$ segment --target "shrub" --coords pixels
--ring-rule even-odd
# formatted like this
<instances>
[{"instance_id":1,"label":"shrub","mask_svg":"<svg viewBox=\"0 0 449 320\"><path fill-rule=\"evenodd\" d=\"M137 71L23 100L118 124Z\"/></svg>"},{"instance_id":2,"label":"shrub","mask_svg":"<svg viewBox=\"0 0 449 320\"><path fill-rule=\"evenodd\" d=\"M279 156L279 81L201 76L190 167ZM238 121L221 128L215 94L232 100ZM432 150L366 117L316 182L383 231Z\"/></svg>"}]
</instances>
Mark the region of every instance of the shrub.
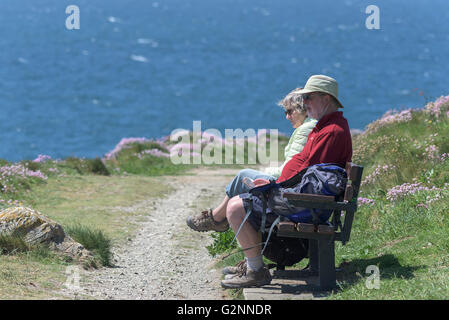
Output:
<instances>
[{"instance_id":1,"label":"shrub","mask_svg":"<svg viewBox=\"0 0 449 320\"><path fill-rule=\"evenodd\" d=\"M58 164L58 166L63 168L70 169L74 170L77 174L82 174L80 175L89 174L110 175L110 173L100 158L90 159L79 158L73 157L68 157L63 161Z\"/></svg>"},{"instance_id":2,"label":"shrub","mask_svg":"<svg viewBox=\"0 0 449 320\"><path fill-rule=\"evenodd\" d=\"M14 235L1 235L0 233L0 254L11 254L30 251L32 248L23 238L22 236Z\"/></svg>"},{"instance_id":3,"label":"shrub","mask_svg":"<svg viewBox=\"0 0 449 320\"><path fill-rule=\"evenodd\" d=\"M92 251L95 257L100 261L103 266L112 266L111 240L105 236L101 230L92 230L88 227L77 224L65 228L66 232L76 241L83 245L86 249Z\"/></svg>"},{"instance_id":4,"label":"shrub","mask_svg":"<svg viewBox=\"0 0 449 320\"><path fill-rule=\"evenodd\" d=\"M101 159L97 157L98 158L85 160L87 161L87 163L88 171L95 174L109 176L110 174L109 170L106 167Z\"/></svg>"},{"instance_id":5,"label":"shrub","mask_svg":"<svg viewBox=\"0 0 449 320\"><path fill-rule=\"evenodd\" d=\"M211 236L214 240L212 244L206 247L210 255L214 257L217 255L233 249L237 247L237 240L232 243L232 246L231 243L234 237L234 232L230 229L225 232L215 232L211 234Z\"/></svg>"}]
</instances>

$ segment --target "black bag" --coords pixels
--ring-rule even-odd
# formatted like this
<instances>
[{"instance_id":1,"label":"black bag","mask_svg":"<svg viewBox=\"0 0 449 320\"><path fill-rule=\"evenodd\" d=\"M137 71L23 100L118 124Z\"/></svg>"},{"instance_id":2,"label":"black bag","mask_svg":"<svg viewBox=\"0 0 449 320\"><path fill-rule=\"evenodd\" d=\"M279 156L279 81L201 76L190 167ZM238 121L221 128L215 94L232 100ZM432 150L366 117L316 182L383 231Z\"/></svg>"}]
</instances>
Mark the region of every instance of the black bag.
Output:
<instances>
[{"instance_id":1,"label":"black bag","mask_svg":"<svg viewBox=\"0 0 449 320\"><path fill-rule=\"evenodd\" d=\"M280 237L279 238L274 232L270 237L269 241L263 253L264 256L278 265L278 267L291 266L299 262L304 258L308 256L308 247L309 241L307 239ZM264 243L267 237L267 232L262 235Z\"/></svg>"}]
</instances>

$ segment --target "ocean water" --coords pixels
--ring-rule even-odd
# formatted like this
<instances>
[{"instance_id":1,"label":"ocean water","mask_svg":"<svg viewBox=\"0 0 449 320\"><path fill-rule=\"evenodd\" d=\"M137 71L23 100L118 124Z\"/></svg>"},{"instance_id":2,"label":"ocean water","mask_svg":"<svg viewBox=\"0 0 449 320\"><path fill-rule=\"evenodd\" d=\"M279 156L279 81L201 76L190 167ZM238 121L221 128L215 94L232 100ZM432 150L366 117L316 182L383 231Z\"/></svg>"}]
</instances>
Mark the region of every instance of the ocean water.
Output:
<instances>
[{"instance_id":1,"label":"ocean water","mask_svg":"<svg viewBox=\"0 0 449 320\"><path fill-rule=\"evenodd\" d=\"M390 109L422 107L426 102L449 93L449 0L334 1L328 0L160 0L156 1L136 0L2 0L0 6L0 158L10 160L33 159L39 154L47 154L54 158L102 156L109 151L124 137L161 138L178 128L193 129L193 121L201 121L202 129L218 129L224 134L225 129L274 128L289 135L293 130L276 103L292 89L303 85L311 74L327 74L338 80L345 115L352 129L361 129ZM367 6L373 4L380 8L380 30L368 30L365 25ZM80 10L80 30L68 30L65 23L68 16L65 11L68 5L77 5Z\"/></svg>"}]
</instances>

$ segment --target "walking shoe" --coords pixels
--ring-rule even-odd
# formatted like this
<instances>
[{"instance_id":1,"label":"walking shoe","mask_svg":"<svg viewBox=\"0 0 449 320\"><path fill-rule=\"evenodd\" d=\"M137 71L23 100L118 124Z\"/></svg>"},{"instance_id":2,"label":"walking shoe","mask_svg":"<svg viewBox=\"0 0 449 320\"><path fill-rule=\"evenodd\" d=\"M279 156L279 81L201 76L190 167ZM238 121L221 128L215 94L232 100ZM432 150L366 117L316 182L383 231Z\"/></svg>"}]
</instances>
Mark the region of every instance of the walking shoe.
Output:
<instances>
[{"instance_id":1,"label":"walking shoe","mask_svg":"<svg viewBox=\"0 0 449 320\"><path fill-rule=\"evenodd\" d=\"M228 266L222 269L222 273L225 275L234 275L238 274L241 275L245 273L247 269L247 266L246 259L244 259L240 261L235 265L233 266Z\"/></svg>"},{"instance_id":2,"label":"walking shoe","mask_svg":"<svg viewBox=\"0 0 449 320\"><path fill-rule=\"evenodd\" d=\"M189 216L186 221L187 225L194 230L200 232L209 231L226 232L229 228L229 224L226 218L222 222L217 222L213 219L212 210L213 209L209 209L209 211L204 211L199 215L193 217Z\"/></svg>"},{"instance_id":3,"label":"walking shoe","mask_svg":"<svg viewBox=\"0 0 449 320\"><path fill-rule=\"evenodd\" d=\"M266 267L262 267L260 270L256 271L249 269L243 275L239 276L234 276L234 277L222 280L221 283L222 287L227 289L236 288L259 287L271 283L272 278L270 272Z\"/></svg>"}]
</instances>

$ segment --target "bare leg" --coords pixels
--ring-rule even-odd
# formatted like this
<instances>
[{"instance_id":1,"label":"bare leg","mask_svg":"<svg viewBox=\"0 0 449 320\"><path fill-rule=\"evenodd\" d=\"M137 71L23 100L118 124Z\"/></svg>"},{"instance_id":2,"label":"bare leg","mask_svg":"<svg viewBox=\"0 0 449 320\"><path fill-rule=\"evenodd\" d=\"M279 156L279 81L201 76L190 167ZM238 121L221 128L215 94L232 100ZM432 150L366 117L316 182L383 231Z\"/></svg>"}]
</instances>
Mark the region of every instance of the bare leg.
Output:
<instances>
[{"instance_id":1,"label":"bare leg","mask_svg":"<svg viewBox=\"0 0 449 320\"><path fill-rule=\"evenodd\" d=\"M227 195L226 195L223 201L213 210L212 214L215 221L219 222L226 218L226 211L228 203L230 199Z\"/></svg>"},{"instance_id":2,"label":"bare leg","mask_svg":"<svg viewBox=\"0 0 449 320\"><path fill-rule=\"evenodd\" d=\"M226 214L228 221L235 233L240 226L244 218L246 213L243 204L243 200L238 196L229 199L227 207ZM255 246L259 243L261 243L262 239L260 232L257 231L246 221L239 233L237 239L240 245L243 249ZM261 245L255 247L243 252L247 258L253 258L261 255Z\"/></svg>"},{"instance_id":3,"label":"bare leg","mask_svg":"<svg viewBox=\"0 0 449 320\"><path fill-rule=\"evenodd\" d=\"M246 263L246 269L243 274L238 274L227 279L222 280L221 285L225 288L240 288L257 286L261 286L271 283L272 277L268 269L264 267L263 258L261 254L261 233L255 230L247 220L243 225L237 237L238 242L243 249L252 248L244 251ZM240 226L246 214L243 203L243 200L238 196L237 196L230 199L227 206L227 219L235 233Z\"/></svg>"}]
</instances>

